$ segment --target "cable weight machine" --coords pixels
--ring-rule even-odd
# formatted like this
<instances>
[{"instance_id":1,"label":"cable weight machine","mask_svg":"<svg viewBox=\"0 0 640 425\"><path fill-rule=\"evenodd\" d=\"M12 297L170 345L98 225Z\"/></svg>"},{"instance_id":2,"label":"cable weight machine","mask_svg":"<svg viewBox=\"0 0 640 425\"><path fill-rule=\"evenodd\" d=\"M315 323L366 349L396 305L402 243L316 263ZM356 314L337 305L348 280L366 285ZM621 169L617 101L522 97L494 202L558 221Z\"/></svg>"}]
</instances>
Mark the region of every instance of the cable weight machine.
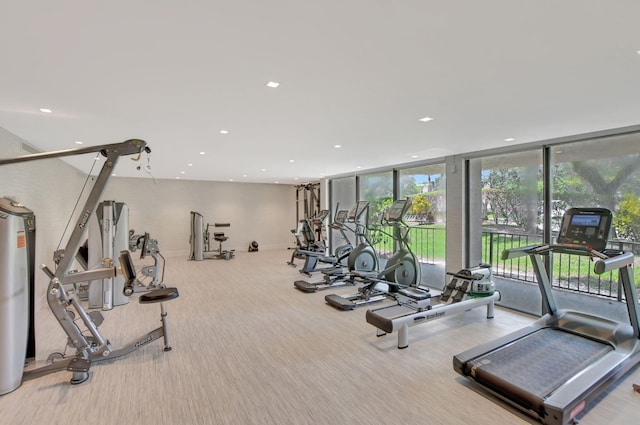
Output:
<instances>
[{"instance_id":1,"label":"cable weight machine","mask_svg":"<svg viewBox=\"0 0 640 425\"><path fill-rule=\"evenodd\" d=\"M18 387L21 381L64 370L72 372L71 384L80 384L89 378L89 368L93 362L105 361L126 355L160 338L164 339L166 352L170 350L167 319L163 303L179 296L176 288L159 289L140 296L139 300L140 304L161 303L161 326L133 341L119 348L112 348L109 340L102 336L98 329L104 318L100 311L86 312L76 293L76 286L83 282L109 278L121 275L125 278L123 293L128 296L133 294L136 275L129 251L123 250L119 255L121 266L117 268L112 258L105 258L97 268L83 271L71 270L72 264L83 242L90 218L95 212L108 180L120 156L137 155L135 160L139 160L143 152L151 153L145 141L137 139L131 139L120 143L29 155L8 159L0 159L1 165L90 153L99 153L106 158L80 213L64 249L56 251L54 256L55 272L45 265L40 267L50 279L46 294L47 302L53 314L68 337L68 345L76 351L70 357L56 352L50 356L51 363L34 369L29 362L16 384L11 388L4 388L5 393ZM15 248L2 253L8 258L23 257L22 244L14 244ZM26 289L34 281L28 282L34 273L26 273L26 277L22 283ZM13 349L19 356L24 347L16 345ZM7 370L6 365L2 364L2 370ZM25 364L25 356L20 367ZM29 268L33 269L33 264L29 264Z\"/></svg>"}]
</instances>

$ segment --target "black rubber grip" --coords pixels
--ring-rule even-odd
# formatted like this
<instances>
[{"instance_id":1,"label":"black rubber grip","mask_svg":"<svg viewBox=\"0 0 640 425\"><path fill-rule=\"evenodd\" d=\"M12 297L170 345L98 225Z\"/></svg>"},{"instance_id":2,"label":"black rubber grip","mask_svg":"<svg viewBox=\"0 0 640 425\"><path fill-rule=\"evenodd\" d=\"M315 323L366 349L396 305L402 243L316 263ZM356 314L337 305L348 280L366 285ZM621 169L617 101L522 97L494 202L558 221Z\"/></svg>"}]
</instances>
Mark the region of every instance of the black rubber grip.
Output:
<instances>
[{"instance_id":1,"label":"black rubber grip","mask_svg":"<svg viewBox=\"0 0 640 425\"><path fill-rule=\"evenodd\" d=\"M136 278L136 272L129 251L125 250L120 251L120 257L119 255L120 264L125 281L123 292L124 296L130 296L134 293L133 284Z\"/></svg>"}]
</instances>

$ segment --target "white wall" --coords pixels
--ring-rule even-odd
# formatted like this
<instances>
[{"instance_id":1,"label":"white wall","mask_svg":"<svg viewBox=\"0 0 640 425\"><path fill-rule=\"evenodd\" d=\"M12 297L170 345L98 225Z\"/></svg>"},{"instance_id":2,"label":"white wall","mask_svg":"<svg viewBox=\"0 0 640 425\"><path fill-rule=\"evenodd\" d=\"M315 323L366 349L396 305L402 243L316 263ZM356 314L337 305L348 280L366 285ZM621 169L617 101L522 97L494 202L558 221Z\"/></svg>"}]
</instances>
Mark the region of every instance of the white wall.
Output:
<instances>
[{"instance_id":1,"label":"white wall","mask_svg":"<svg viewBox=\"0 0 640 425\"><path fill-rule=\"evenodd\" d=\"M46 264L53 270L53 254L59 244L64 229L68 221L85 179L83 173L58 159L41 160L0 166L0 196L9 196L20 202L33 211L36 217L36 269L35 273L36 283L36 309L42 304L49 280L39 268L39 264ZM26 155L31 153L22 149L23 140L1 128L0 129L0 158L11 158Z\"/></svg>"},{"instance_id":2,"label":"white wall","mask_svg":"<svg viewBox=\"0 0 640 425\"><path fill-rule=\"evenodd\" d=\"M148 178L124 178L112 177L105 192L104 199L127 203L130 210L129 225L138 234L149 232L152 237L158 240L160 250L166 255L189 255L190 220L190 211L196 211L203 215L204 223L230 223L231 227L219 228L230 239L223 244L223 249L247 250L250 242L254 240L259 243L260 249L284 249L295 244L290 230L295 227L295 187L287 185L175 180L155 180Z\"/></svg>"}]
</instances>

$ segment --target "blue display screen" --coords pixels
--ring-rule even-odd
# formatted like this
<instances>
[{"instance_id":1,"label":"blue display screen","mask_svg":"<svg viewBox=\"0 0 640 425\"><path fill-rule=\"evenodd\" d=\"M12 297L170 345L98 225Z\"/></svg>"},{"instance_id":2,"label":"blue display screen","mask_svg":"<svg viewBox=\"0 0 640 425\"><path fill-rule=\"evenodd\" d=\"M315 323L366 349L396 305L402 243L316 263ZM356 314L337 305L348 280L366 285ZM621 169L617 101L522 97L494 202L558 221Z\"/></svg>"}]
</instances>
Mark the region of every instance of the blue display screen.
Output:
<instances>
[{"instance_id":1,"label":"blue display screen","mask_svg":"<svg viewBox=\"0 0 640 425\"><path fill-rule=\"evenodd\" d=\"M601 215L576 215L572 216L571 223L572 226L595 227L598 227L600 223Z\"/></svg>"}]
</instances>

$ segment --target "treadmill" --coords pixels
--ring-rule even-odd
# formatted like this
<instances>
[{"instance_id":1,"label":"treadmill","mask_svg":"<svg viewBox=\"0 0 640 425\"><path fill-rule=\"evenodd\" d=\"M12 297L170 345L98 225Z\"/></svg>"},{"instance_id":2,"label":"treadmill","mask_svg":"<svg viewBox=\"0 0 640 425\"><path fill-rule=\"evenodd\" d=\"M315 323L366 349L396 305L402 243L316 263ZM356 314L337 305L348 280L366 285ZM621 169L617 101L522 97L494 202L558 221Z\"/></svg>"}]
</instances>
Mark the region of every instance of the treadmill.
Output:
<instances>
[{"instance_id":1,"label":"treadmill","mask_svg":"<svg viewBox=\"0 0 640 425\"><path fill-rule=\"evenodd\" d=\"M502 254L503 261L528 255L531 260L542 296L544 315L531 325L496 340L471 349L453 357L453 367L456 372L471 379L479 386L546 424L563 425L576 420L577 416L607 388L640 362L640 310L637 293L631 268L634 261L634 253L605 249L612 220L612 212L601 208L571 208L563 217L557 244L545 244L505 250ZM553 253L589 256L594 263L593 270L598 275L617 270L623 289L630 321L625 323L575 311L557 309L544 260Z\"/></svg>"}]
</instances>

